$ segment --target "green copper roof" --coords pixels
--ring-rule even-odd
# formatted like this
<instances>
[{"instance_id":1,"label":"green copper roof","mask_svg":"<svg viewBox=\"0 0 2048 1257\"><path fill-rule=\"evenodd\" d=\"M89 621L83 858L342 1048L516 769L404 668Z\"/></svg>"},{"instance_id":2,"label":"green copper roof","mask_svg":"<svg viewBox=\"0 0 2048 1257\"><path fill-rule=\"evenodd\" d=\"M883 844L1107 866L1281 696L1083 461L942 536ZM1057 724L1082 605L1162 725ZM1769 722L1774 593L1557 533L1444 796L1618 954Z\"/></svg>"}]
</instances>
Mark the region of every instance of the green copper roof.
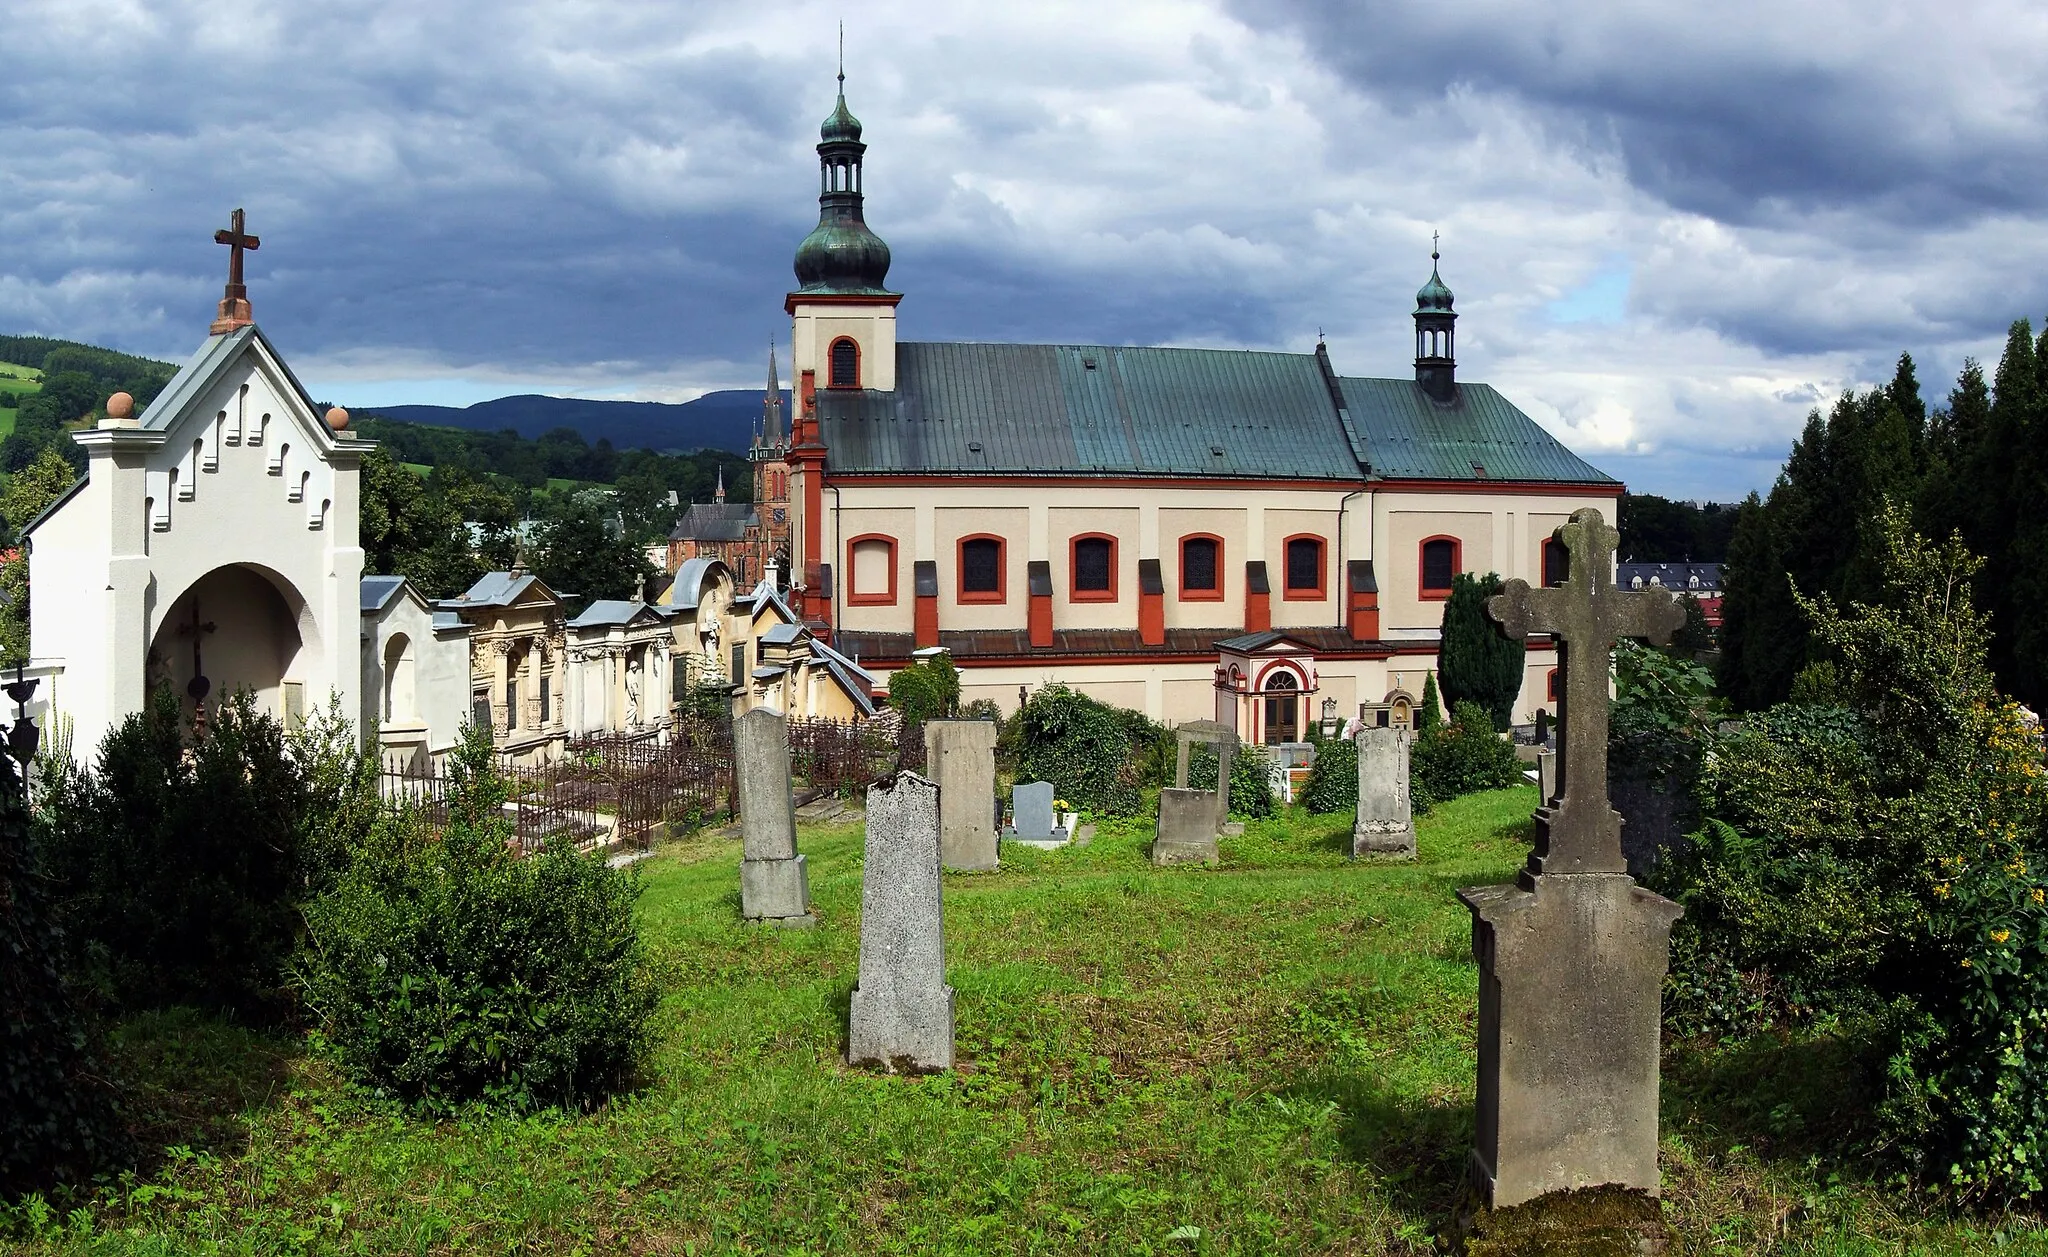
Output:
<instances>
[{"instance_id":1,"label":"green copper roof","mask_svg":"<svg viewBox=\"0 0 2048 1257\"><path fill-rule=\"evenodd\" d=\"M1439 277L1437 266L1438 255L1432 253L1432 273L1430 279L1418 292L1416 314L1433 313L1451 313L1453 308L1453 294Z\"/></svg>"},{"instance_id":2,"label":"green copper roof","mask_svg":"<svg viewBox=\"0 0 2048 1257\"><path fill-rule=\"evenodd\" d=\"M841 88L834 110L821 126L821 140L828 143L859 142L862 131L861 122L850 113L843 92L843 75Z\"/></svg>"},{"instance_id":3,"label":"green copper roof","mask_svg":"<svg viewBox=\"0 0 2048 1257\"><path fill-rule=\"evenodd\" d=\"M1358 481L1369 478L1615 483L1575 455L1488 385L1463 383L1452 405L1435 405L1412 379L1339 379L1345 409L1340 412L1315 355L1228 350L1098 346L907 342L898 345L896 391L819 390L819 428L833 474L1094 475Z\"/></svg>"},{"instance_id":4,"label":"green copper roof","mask_svg":"<svg viewBox=\"0 0 2048 1257\"><path fill-rule=\"evenodd\" d=\"M1483 480L1608 484L1618 482L1579 457L1488 384L1459 381L1455 400L1445 406L1432 401L1414 380L1343 377L1338 380L1357 458L1370 467L1373 479Z\"/></svg>"},{"instance_id":5,"label":"green copper roof","mask_svg":"<svg viewBox=\"0 0 2048 1257\"><path fill-rule=\"evenodd\" d=\"M821 212L821 221L800 244L793 262L801 293L890 295L884 284L891 261L890 248L864 224L856 203L848 214L843 207L828 205Z\"/></svg>"}]
</instances>

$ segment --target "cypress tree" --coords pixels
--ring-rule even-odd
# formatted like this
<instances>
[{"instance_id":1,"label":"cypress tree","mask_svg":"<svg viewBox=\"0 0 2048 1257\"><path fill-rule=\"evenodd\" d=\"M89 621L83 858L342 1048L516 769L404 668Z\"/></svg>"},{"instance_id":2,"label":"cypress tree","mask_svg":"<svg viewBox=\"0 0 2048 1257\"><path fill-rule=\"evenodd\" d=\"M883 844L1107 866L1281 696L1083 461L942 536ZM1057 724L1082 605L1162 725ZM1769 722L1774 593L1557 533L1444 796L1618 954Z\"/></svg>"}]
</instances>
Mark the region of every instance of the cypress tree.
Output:
<instances>
[{"instance_id":1,"label":"cypress tree","mask_svg":"<svg viewBox=\"0 0 2048 1257\"><path fill-rule=\"evenodd\" d=\"M1894 379L1884 391L1887 398L1905 420L1908 426L1913 459L1912 469L1917 476L1924 463L1926 434L1928 419L1927 408L1920 392L1914 361L1909 353L1902 353L1896 365Z\"/></svg>"},{"instance_id":2,"label":"cypress tree","mask_svg":"<svg viewBox=\"0 0 2048 1257\"><path fill-rule=\"evenodd\" d=\"M1463 572L1456 575L1443 613L1438 668L1444 695L1454 711L1460 702L1473 702L1487 711L1497 731L1506 731L1511 725L1514 705L1520 691L1527 661L1525 643L1508 640L1486 613L1486 600L1503 589L1501 578L1493 572L1480 577Z\"/></svg>"},{"instance_id":3,"label":"cypress tree","mask_svg":"<svg viewBox=\"0 0 2048 1257\"><path fill-rule=\"evenodd\" d=\"M1758 710L1783 700L1807 658L1807 629L1796 603L1776 519L1787 483L1782 475L1768 504L1752 492L1738 510L1737 523L1724 569L1719 684L1722 693L1740 710Z\"/></svg>"},{"instance_id":4,"label":"cypress tree","mask_svg":"<svg viewBox=\"0 0 2048 1257\"><path fill-rule=\"evenodd\" d=\"M1417 715L1416 728L1421 732L1427 732L1439 726L1442 721L1441 700L1437 685L1435 672L1427 673Z\"/></svg>"},{"instance_id":5,"label":"cypress tree","mask_svg":"<svg viewBox=\"0 0 2048 1257\"><path fill-rule=\"evenodd\" d=\"M2038 357L2030 324L2023 318L2010 325L2006 346L1995 372L1993 390L1982 437L1965 456L1960 490L1967 505L1964 535L1971 550L1987 558L1979 587L1984 589L1993 624L1992 663L2001 689L2030 703L2039 701L2039 690L2023 681L2017 645L2024 628L2020 612L2033 585L2021 568L2022 500L2033 496L2025 472L2033 461L2024 444L2036 430L2041 391Z\"/></svg>"}]
</instances>

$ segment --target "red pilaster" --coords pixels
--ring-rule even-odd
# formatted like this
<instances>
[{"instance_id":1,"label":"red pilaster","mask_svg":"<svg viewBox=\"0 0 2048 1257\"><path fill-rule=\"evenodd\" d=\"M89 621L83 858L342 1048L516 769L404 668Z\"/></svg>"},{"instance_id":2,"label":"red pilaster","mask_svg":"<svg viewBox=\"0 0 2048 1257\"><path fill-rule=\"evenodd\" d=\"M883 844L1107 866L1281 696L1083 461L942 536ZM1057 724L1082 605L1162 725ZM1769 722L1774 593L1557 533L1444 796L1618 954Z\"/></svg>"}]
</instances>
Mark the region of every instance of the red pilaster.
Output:
<instances>
[{"instance_id":1,"label":"red pilaster","mask_svg":"<svg viewBox=\"0 0 2048 1257\"><path fill-rule=\"evenodd\" d=\"M913 568L914 614L913 624L915 648L920 649L939 645L938 591L937 586L936 563L932 561L916 561Z\"/></svg>"},{"instance_id":2,"label":"red pilaster","mask_svg":"<svg viewBox=\"0 0 2048 1257\"><path fill-rule=\"evenodd\" d=\"M1157 558L1139 560L1139 592L1138 625L1141 643L1150 646L1164 645L1165 639L1163 581L1160 562Z\"/></svg>"},{"instance_id":3,"label":"red pilaster","mask_svg":"<svg viewBox=\"0 0 2048 1257\"><path fill-rule=\"evenodd\" d=\"M1032 561L1027 564L1027 589L1028 595L1027 624L1030 645L1035 648L1050 648L1053 644L1053 628L1052 583L1049 561Z\"/></svg>"},{"instance_id":4,"label":"red pilaster","mask_svg":"<svg viewBox=\"0 0 2048 1257\"><path fill-rule=\"evenodd\" d=\"M1245 628L1247 633L1261 632L1271 628L1271 598L1265 563L1260 560L1253 560L1246 563Z\"/></svg>"},{"instance_id":5,"label":"red pilaster","mask_svg":"<svg viewBox=\"0 0 2048 1257\"><path fill-rule=\"evenodd\" d=\"M1380 623L1377 585L1370 560L1353 560L1347 563L1346 584L1347 627L1352 640L1362 642L1375 640L1379 637Z\"/></svg>"}]
</instances>

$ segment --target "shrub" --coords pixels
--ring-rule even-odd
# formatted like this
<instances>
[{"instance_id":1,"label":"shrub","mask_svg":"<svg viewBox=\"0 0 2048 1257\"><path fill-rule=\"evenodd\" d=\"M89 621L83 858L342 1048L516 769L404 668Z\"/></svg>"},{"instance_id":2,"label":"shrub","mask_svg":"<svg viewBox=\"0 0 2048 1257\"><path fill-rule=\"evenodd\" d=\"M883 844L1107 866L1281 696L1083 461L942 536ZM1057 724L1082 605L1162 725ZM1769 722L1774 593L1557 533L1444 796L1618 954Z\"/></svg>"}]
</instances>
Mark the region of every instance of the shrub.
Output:
<instances>
[{"instance_id":1,"label":"shrub","mask_svg":"<svg viewBox=\"0 0 2048 1257\"><path fill-rule=\"evenodd\" d=\"M1271 784L1272 760L1270 753L1262 746L1241 744L1232 758L1228 814L1243 819L1261 819L1271 817L1278 809L1278 802ZM1197 744L1190 750L1189 787L1200 789L1212 788L1216 778L1217 764L1215 753L1206 745Z\"/></svg>"},{"instance_id":2,"label":"shrub","mask_svg":"<svg viewBox=\"0 0 2048 1257\"><path fill-rule=\"evenodd\" d=\"M1456 706L1450 721L1419 735L1411 747L1411 793L1416 810L1469 793L1512 786L1522 780L1521 767L1511 744L1499 737L1487 712L1469 701Z\"/></svg>"},{"instance_id":3,"label":"shrub","mask_svg":"<svg viewBox=\"0 0 2048 1257\"><path fill-rule=\"evenodd\" d=\"M447 829L436 837L415 817L400 817L379 827L333 887L306 908L307 940L295 970L328 1051L352 1079L436 1114L478 1099L515 1110L590 1107L628 1079L644 1051L657 994L646 968L633 911L640 884L631 871L610 869L602 857L555 846L523 859L514 856L488 732L473 727L453 760L454 796Z\"/></svg>"},{"instance_id":4,"label":"shrub","mask_svg":"<svg viewBox=\"0 0 2048 1257\"><path fill-rule=\"evenodd\" d=\"M279 1013L280 980L298 927L296 904L303 885L302 840L312 800L277 719L255 711L246 692L221 704L206 735L186 750L177 699L160 690L150 703L106 736L94 766L66 775L51 792L47 818L49 867L61 890L68 922L92 957L97 980L116 1001L131 1008L189 1004L263 1019Z\"/></svg>"},{"instance_id":5,"label":"shrub","mask_svg":"<svg viewBox=\"0 0 2048 1257\"><path fill-rule=\"evenodd\" d=\"M1140 779L1132 755L1131 723L1125 715L1064 685L1047 685L1034 693L1017 713L1018 747L1017 781L1043 780L1054 784L1057 795L1073 803L1080 810L1108 816L1134 815L1140 807Z\"/></svg>"},{"instance_id":6,"label":"shrub","mask_svg":"<svg viewBox=\"0 0 2048 1257\"><path fill-rule=\"evenodd\" d=\"M1526 647L1521 641L1510 641L1486 612L1486 601L1504 588L1498 574L1457 573L1443 611L1438 667L1444 697L1454 712L1459 705L1470 701L1485 711L1497 732L1508 731L1527 665Z\"/></svg>"},{"instance_id":7,"label":"shrub","mask_svg":"<svg viewBox=\"0 0 2048 1257\"><path fill-rule=\"evenodd\" d=\"M1309 812L1321 814L1335 813L1356 808L1358 801L1357 779L1358 761L1357 744L1350 740L1335 738L1321 742L1307 778L1297 799Z\"/></svg>"},{"instance_id":8,"label":"shrub","mask_svg":"<svg viewBox=\"0 0 2048 1257\"><path fill-rule=\"evenodd\" d=\"M948 655L942 653L930 656L916 664L897 670L890 675L888 689L890 705L902 711L906 723L920 724L928 720L946 718L957 710L960 692L958 672Z\"/></svg>"},{"instance_id":9,"label":"shrub","mask_svg":"<svg viewBox=\"0 0 2048 1257\"><path fill-rule=\"evenodd\" d=\"M1443 719L1441 700L1434 671L1426 674L1424 686L1417 711L1415 728L1419 732L1427 732L1438 727Z\"/></svg>"},{"instance_id":10,"label":"shrub","mask_svg":"<svg viewBox=\"0 0 2048 1257\"><path fill-rule=\"evenodd\" d=\"M97 1059L88 1012L69 980L70 958L34 858L31 823L20 778L12 761L0 755L0 1198L83 1178L125 1149L112 1092Z\"/></svg>"}]
</instances>

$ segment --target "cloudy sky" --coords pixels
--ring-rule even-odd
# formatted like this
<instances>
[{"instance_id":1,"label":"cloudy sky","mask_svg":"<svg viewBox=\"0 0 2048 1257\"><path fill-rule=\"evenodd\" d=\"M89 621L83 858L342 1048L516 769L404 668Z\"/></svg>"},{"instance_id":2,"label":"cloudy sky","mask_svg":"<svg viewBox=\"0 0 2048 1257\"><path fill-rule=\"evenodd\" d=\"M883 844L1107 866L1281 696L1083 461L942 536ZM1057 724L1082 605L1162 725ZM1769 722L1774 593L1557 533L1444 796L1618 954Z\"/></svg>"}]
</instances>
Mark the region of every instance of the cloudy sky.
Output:
<instances>
[{"instance_id":1,"label":"cloudy sky","mask_svg":"<svg viewBox=\"0 0 2048 1257\"><path fill-rule=\"evenodd\" d=\"M1405 375L1413 345L1407 316L1440 230L1446 280L1459 296L1461 375L1493 382L1573 447L1641 491L1726 498L1767 484L1808 407L1879 379L1910 349L1931 398L1944 394L1965 354L1994 358L2009 320L2047 311L2048 8L2013 3L1476 1L1447 5L1318 0L802 4L475 0L237 5L177 0L15 0L0 72L0 331L39 331L182 361L203 338L226 264L210 233L240 204L264 242L248 277L258 319L316 393L349 403L468 402L518 391L673 400L760 380L797 243L815 220L815 128L831 106L835 21L847 19L848 100L866 126L868 220L893 248L904 338L1124 342L1309 349L1321 328L1345 374Z\"/></svg>"}]
</instances>

